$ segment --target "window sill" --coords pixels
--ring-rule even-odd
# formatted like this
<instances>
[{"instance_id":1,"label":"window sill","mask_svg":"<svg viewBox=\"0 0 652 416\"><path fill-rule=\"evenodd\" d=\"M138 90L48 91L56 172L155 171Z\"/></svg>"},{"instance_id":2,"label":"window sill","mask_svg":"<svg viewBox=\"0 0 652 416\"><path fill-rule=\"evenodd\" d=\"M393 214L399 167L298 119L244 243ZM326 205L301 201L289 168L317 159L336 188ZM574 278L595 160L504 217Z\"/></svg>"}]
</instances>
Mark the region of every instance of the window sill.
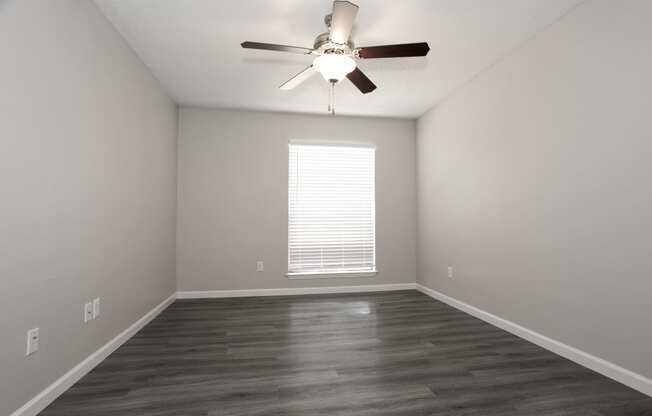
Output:
<instances>
[{"instance_id":1,"label":"window sill","mask_svg":"<svg viewBox=\"0 0 652 416\"><path fill-rule=\"evenodd\" d=\"M286 273L287 279L311 279L334 278L340 278L363 277L372 277L376 276L378 272L376 269L372 271L362 271L340 272L319 272L297 273Z\"/></svg>"}]
</instances>

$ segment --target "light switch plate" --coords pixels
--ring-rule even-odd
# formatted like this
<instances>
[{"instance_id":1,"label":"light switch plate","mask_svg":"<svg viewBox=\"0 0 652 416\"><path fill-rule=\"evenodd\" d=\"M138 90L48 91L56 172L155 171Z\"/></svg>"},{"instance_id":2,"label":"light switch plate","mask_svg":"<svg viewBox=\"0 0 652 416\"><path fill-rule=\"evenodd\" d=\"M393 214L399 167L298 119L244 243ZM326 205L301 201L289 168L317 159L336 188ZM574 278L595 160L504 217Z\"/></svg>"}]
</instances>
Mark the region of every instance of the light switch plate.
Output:
<instances>
[{"instance_id":1,"label":"light switch plate","mask_svg":"<svg viewBox=\"0 0 652 416\"><path fill-rule=\"evenodd\" d=\"M262 261L257 261L257 271L260 272L264 271L264 262Z\"/></svg>"}]
</instances>

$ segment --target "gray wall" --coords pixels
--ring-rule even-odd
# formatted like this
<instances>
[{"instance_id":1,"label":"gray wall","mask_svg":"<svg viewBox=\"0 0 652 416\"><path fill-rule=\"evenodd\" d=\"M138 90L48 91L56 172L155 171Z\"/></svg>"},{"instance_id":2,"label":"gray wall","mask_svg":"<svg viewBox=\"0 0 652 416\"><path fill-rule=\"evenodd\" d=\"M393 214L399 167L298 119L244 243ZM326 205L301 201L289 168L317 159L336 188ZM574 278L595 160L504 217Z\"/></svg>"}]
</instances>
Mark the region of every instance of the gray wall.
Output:
<instances>
[{"instance_id":1,"label":"gray wall","mask_svg":"<svg viewBox=\"0 0 652 416\"><path fill-rule=\"evenodd\" d=\"M224 111L182 108L180 112L179 140L177 281L179 290L217 290L398 283L415 282L416 248L415 122L410 120L398 120L296 115L276 113ZM288 140L304 138L370 141L377 144L376 166L377 206L377 258L379 274L372 278L289 280L283 274L287 272L287 216ZM256 263L259 259L265 261L265 272L256 272Z\"/></svg>"},{"instance_id":2,"label":"gray wall","mask_svg":"<svg viewBox=\"0 0 652 416\"><path fill-rule=\"evenodd\" d=\"M649 118L652 107L651 1L590 0L476 79L418 121L418 282L441 292L644 375L652 378L652 215L652 161L652 125ZM455 279L447 278L448 265L454 266Z\"/></svg>"},{"instance_id":3,"label":"gray wall","mask_svg":"<svg viewBox=\"0 0 652 416\"><path fill-rule=\"evenodd\" d=\"M166 96L144 66L90 1L45 1L17 0L0 2L0 394L0 414L8 415L175 291L174 274L176 136L177 108ZM82 303L96 297L102 298L102 317L83 325ZM40 326L41 337L40 350L34 355L25 358L26 330Z\"/></svg>"}]
</instances>

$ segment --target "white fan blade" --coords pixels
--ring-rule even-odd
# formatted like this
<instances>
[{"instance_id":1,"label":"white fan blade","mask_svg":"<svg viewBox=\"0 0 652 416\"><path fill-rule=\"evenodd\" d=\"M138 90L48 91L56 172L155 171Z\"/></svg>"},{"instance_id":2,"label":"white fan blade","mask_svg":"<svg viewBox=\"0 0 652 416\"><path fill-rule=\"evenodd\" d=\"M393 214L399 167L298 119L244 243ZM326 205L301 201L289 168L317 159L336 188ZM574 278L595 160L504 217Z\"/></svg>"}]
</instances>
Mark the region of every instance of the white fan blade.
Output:
<instances>
[{"instance_id":1,"label":"white fan blade","mask_svg":"<svg viewBox=\"0 0 652 416\"><path fill-rule=\"evenodd\" d=\"M289 90L294 88L312 76L316 72L312 65L311 65L297 74L293 77L280 86L279 88L283 90Z\"/></svg>"},{"instance_id":2,"label":"white fan blade","mask_svg":"<svg viewBox=\"0 0 652 416\"><path fill-rule=\"evenodd\" d=\"M348 42L353 26L354 21L358 11L358 6L348 1L338 1L333 2L333 10L331 20L331 39L333 43L344 44Z\"/></svg>"}]
</instances>

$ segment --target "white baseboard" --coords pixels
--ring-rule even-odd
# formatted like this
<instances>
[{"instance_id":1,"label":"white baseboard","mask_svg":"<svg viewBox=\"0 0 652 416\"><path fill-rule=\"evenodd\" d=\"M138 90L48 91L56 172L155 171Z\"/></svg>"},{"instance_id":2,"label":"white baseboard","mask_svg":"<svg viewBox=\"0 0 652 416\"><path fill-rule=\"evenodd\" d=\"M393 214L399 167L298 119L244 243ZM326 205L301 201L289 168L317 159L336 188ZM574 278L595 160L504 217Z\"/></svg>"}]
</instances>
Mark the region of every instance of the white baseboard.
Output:
<instances>
[{"instance_id":1,"label":"white baseboard","mask_svg":"<svg viewBox=\"0 0 652 416\"><path fill-rule=\"evenodd\" d=\"M348 286L320 287L287 288L271 289L224 290L196 291L181 291L177 292L177 299L183 299L214 298L242 297L265 296L305 295L310 294L345 293L373 292L384 291L409 290L413 290L417 287L415 283L406 283L404 284L390 284L370 285Z\"/></svg>"},{"instance_id":2,"label":"white baseboard","mask_svg":"<svg viewBox=\"0 0 652 416\"><path fill-rule=\"evenodd\" d=\"M11 416L35 416L80 379L89 372L120 346L128 340L158 315L176 299L176 292L147 313L133 324L114 338L93 353L62 376L21 407L12 413Z\"/></svg>"},{"instance_id":3,"label":"white baseboard","mask_svg":"<svg viewBox=\"0 0 652 416\"><path fill-rule=\"evenodd\" d=\"M553 339L490 313L417 283L415 288L420 292L500 328L550 351L621 383L649 396L652 396L652 380L648 378L588 353Z\"/></svg>"}]
</instances>

